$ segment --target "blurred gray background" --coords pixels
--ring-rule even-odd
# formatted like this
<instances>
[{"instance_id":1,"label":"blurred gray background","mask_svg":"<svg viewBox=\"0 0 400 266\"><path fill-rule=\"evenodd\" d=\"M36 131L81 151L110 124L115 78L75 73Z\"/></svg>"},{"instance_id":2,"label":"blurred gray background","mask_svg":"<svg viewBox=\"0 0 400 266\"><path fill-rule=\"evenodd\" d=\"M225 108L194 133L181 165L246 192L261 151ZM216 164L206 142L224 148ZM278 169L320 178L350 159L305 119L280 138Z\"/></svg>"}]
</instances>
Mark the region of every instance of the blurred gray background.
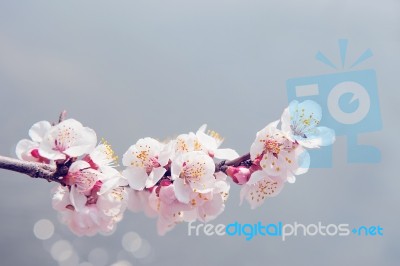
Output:
<instances>
[{"instance_id":1,"label":"blurred gray background","mask_svg":"<svg viewBox=\"0 0 400 266\"><path fill-rule=\"evenodd\" d=\"M69 117L76 118L110 142L118 154L123 154L128 147L142 137L149 136L161 139L197 129L204 122L225 137L224 146L235 148L240 154L248 151L257 131L280 116L287 103L285 84L287 79L335 72L313 58L319 49L339 63L338 38L348 38L350 62L369 47L375 55L356 69L373 68L377 73L384 130L362 136L362 142L377 146L382 150L382 163L373 165L346 163L346 139L340 136L334 147L334 165L332 169L313 169L292 185L288 185L278 197L267 201L261 208L251 211L247 204L239 207L239 187L233 186L226 210L213 224L234 222L251 223L259 222L346 223L354 225L382 225L385 235L379 238L353 237L340 238L300 237L283 242L279 239L258 237L248 242L239 237L187 237L187 227L184 223L162 238L156 234L156 220L128 212L113 236L76 237L58 222L56 212L52 210L50 189L55 185L0 169L0 265L58 265L56 242L60 248L68 242L74 253L65 255L61 265L110 265L118 261L120 265L302 265L400 265L399 224L400 183L398 169L399 131L400 3L394 0L370 1L323 0L319 1L152 1L0 1L0 154L14 156L15 143L28 136L28 130L33 123L42 120L56 121L60 111L66 108ZM138 233L145 244L144 250L132 255L123 249L122 237L132 231ZM34 236L33 227L40 219L48 219L55 224L55 234L44 242Z\"/></svg>"}]
</instances>

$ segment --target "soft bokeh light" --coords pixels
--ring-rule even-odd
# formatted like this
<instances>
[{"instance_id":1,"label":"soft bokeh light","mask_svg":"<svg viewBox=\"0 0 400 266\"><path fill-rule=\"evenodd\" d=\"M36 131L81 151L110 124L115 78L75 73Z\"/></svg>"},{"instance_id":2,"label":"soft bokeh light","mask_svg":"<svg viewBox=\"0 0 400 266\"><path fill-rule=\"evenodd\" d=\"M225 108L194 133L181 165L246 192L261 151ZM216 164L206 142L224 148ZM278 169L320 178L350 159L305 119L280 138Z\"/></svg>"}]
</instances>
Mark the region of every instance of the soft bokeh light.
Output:
<instances>
[{"instance_id":1,"label":"soft bokeh light","mask_svg":"<svg viewBox=\"0 0 400 266\"><path fill-rule=\"evenodd\" d=\"M89 262L82 262L78 265L81 266L95 266L91 263Z\"/></svg>"},{"instance_id":2,"label":"soft bokeh light","mask_svg":"<svg viewBox=\"0 0 400 266\"><path fill-rule=\"evenodd\" d=\"M54 224L49 220L45 219L41 219L35 223L33 230L34 234L38 239L42 240L46 240L52 237L54 233Z\"/></svg>"},{"instance_id":3,"label":"soft bokeh light","mask_svg":"<svg viewBox=\"0 0 400 266\"><path fill-rule=\"evenodd\" d=\"M55 261L61 262L67 260L72 256L74 255L73 247L71 245L69 241L65 240L59 240L53 244L51 248L50 252Z\"/></svg>"},{"instance_id":4,"label":"soft bokeh light","mask_svg":"<svg viewBox=\"0 0 400 266\"><path fill-rule=\"evenodd\" d=\"M91 250L88 256L88 261L92 264L97 266L103 266L108 264L109 258L108 251L103 248L96 248L92 250Z\"/></svg>"},{"instance_id":5,"label":"soft bokeh light","mask_svg":"<svg viewBox=\"0 0 400 266\"><path fill-rule=\"evenodd\" d=\"M111 266L132 266L132 265L129 261L123 260L119 260L121 261L118 261L112 264Z\"/></svg>"},{"instance_id":6,"label":"soft bokeh light","mask_svg":"<svg viewBox=\"0 0 400 266\"><path fill-rule=\"evenodd\" d=\"M151 246L147 240L143 239L142 242L142 243L139 248L139 249L133 252L133 256L139 259L144 259L148 257L151 253L152 249Z\"/></svg>"},{"instance_id":7,"label":"soft bokeh light","mask_svg":"<svg viewBox=\"0 0 400 266\"><path fill-rule=\"evenodd\" d=\"M135 232L129 232L125 234L124 233L122 240L122 245L125 250L129 252L134 252L138 251L141 247L142 245L142 240L140 236Z\"/></svg>"},{"instance_id":8,"label":"soft bokeh light","mask_svg":"<svg viewBox=\"0 0 400 266\"><path fill-rule=\"evenodd\" d=\"M73 254L66 259L61 261L58 261L59 266L74 266L79 264L79 260L80 260L79 256L74 251Z\"/></svg>"}]
</instances>

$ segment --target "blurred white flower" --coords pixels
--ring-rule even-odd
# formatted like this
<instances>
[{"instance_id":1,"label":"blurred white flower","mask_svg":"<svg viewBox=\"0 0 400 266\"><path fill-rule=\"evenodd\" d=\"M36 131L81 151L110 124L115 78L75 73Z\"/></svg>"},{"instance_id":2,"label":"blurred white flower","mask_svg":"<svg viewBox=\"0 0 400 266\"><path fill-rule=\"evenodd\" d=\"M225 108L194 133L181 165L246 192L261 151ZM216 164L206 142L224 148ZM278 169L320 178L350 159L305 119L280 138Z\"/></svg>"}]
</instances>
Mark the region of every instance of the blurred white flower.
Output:
<instances>
[{"instance_id":1,"label":"blurred white flower","mask_svg":"<svg viewBox=\"0 0 400 266\"><path fill-rule=\"evenodd\" d=\"M69 226L71 231L80 236L91 236L99 232L106 233L111 232L114 228L116 223L122 219L127 203L127 189L124 187L117 186L110 188L105 192L101 194L97 193L101 190L102 183L99 180L93 187L91 191L85 194L78 191L74 186L68 187L58 186L53 191L53 198L52 202L53 208L60 212L62 222Z\"/></svg>"},{"instance_id":2,"label":"blurred white flower","mask_svg":"<svg viewBox=\"0 0 400 266\"><path fill-rule=\"evenodd\" d=\"M193 208L189 211L184 212L184 217L186 222L198 220L205 223L210 221L214 219L220 215L224 211L225 207L225 203L228 198L229 194L230 186L225 180L219 180L215 182L213 190L209 192L205 193L200 193L192 192L190 195L189 205Z\"/></svg>"},{"instance_id":3,"label":"blurred white flower","mask_svg":"<svg viewBox=\"0 0 400 266\"><path fill-rule=\"evenodd\" d=\"M147 217L155 217L157 216L157 212L150 206L149 199L151 195L151 191L147 190L142 190L140 191L132 189L128 189L128 197L127 208L133 212L137 213L143 211Z\"/></svg>"},{"instance_id":4,"label":"blurred white flower","mask_svg":"<svg viewBox=\"0 0 400 266\"><path fill-rule=\"evenodd\" d=\"M173 184L168 184L170 185L160 186L158 190L153 190L149 197L149 206L158 214L157 221L157 230L159 235L163 235L174 228L176 224L180 223L184 221L184 210L190 210L191 206L183 203L178 200L175 193Z\"/></svg>"}]
</instances>

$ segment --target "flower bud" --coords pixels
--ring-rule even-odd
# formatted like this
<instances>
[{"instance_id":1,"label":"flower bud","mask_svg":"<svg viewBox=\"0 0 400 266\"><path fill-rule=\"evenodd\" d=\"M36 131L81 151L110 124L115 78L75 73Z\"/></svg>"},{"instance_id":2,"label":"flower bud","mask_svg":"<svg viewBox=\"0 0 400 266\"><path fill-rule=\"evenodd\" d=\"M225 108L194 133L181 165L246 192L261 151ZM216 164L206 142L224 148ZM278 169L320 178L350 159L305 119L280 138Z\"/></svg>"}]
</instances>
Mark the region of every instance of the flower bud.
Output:
<instances>
[{"instance_id":1,"label":"flower bud","mask_svg":"<svg viewBox=\"0 0 400 266\"><path fill-rule=\"evenodd\" d=\"M249 178L250 180L251 173L250 169L244 166L232 167L234 166L229 166L226 171L226 174L231 177L234 182L240 185L242 185L248 182Z\"/></svg>"}]
</instances>

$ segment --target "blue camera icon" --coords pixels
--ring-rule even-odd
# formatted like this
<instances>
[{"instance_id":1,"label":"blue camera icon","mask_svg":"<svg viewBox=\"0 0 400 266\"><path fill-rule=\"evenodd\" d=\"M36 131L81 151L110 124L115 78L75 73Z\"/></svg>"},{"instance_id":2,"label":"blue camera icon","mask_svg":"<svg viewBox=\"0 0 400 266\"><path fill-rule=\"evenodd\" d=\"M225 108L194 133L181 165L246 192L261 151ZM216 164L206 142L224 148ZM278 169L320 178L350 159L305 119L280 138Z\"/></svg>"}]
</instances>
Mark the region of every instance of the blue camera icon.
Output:
<instances>
[{"instance_id":1,"label":"blue camera icon","mask_svg":"<svg viewBox=\"0 0 400 266\"><path fill-rule=\"evenodd\" d=\"M376 163L380 162L381 158L380 150L372 146L358 144L357 137L359 134L378 131L382 129L382 123L379 102L377 81L375 71L371 69L365 70L353 71L306 77L289 79L286 83L289 103L293 100L303 101L306 100L312 100L321 104L323 115L321 124L329 127L335 130L337 136L347 136L347 161L350 163ZM312 158L313 158L311 167L318 168L325 168L332 167L332 146L317 150L310 151ZM321 54L316 54L318 59ZM343 44L343 40L338 41Z\"/></svg>"}]
</instances>

